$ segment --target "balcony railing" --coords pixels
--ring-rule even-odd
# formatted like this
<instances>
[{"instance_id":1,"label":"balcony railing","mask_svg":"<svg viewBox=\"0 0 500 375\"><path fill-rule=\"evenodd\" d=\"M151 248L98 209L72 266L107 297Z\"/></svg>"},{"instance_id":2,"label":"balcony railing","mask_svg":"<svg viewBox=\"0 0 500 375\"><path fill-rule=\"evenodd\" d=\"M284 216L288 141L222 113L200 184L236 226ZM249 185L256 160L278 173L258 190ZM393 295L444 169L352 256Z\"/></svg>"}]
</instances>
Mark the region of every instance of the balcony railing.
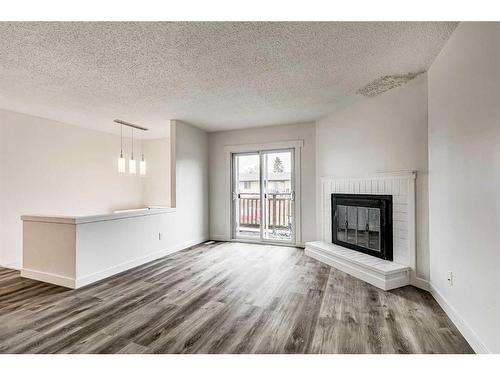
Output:
<instances>
[{"instance_id":1,"label":"balcony railing","mask_svg":"<svg viewBox=\"0 0 500 375\"><path fill-rule=\"evenodd\" d=\"M268 228L274 228L278 229L291 228L292 218L292 193L268 193L266 198L267 200L267 220ZM239 222L240 226L257 227L261 225L261 214L260 193L241 193L239 199Z\"/></svg>"}]
</instances>

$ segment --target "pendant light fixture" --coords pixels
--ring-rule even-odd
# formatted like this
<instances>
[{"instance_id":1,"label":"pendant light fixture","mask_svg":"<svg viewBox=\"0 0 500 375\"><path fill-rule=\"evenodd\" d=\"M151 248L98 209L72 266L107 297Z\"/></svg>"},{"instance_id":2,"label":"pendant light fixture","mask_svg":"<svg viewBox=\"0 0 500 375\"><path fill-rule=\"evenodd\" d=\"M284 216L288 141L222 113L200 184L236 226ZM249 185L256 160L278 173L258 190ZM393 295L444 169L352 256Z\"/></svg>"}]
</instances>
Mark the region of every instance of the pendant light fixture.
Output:
<instances>
[{"instance_id":1,"label":"pendant light fixture","mask_svg":"<svg viewBox=\"0 0 500 375\"><path fill-rule=\"evenodd\" d=\"M133 127L131 130L132 137L131 153L131 157L129 161L129 174L134 175L136 174L136 162L134 159L134 144L133 131Z\"/></svg>"},{"instance_id":2,"label":"pendant light fixture","mask_svg":"<svg viewBox=\"0 0 500 375\"><path fill-rule=\"evenodd\" d=\"M126 166L125 159L123 155L123 125L131 128L131 156L129 160L128 167L128 173L131 175L137 175L137 163L134 157L134 128L143 132L149 130L141 126L137 125L121 120L115 119L114 122L121 125L120 137L121 141L120 156L118 159L118 173L126 173ZM139 162L139 174L142 176L146 175L146 163L143 150L143 145L142 143L143 137L141 132L141 158Z\"/></svg>"},{"instance_id":3,"label":"pendant light fixture","mask_svg":"<svg viewBox=\"0 0 500 375\"><path fill-rule=\"evenodd\" d=\"M120 134L121 147L120 148L120 155L118 159L118 172L121 173L125 173L126 170L125 159L123 156L123 133L122 135L123 129L123 125L121 125Z\"/></svg>"},{"instance_id":4,"label":"pendant light fixture","mask_svg":"<svg viewBox=\"0 0 500 375\"><path fill-rule=\"evenodd\" d=\"M141 159L139 165L139 172L141 176L142 176L146 175L146 162L144 158L143 145L143 137L141 133Z\"/></svg>"}]
</instances>

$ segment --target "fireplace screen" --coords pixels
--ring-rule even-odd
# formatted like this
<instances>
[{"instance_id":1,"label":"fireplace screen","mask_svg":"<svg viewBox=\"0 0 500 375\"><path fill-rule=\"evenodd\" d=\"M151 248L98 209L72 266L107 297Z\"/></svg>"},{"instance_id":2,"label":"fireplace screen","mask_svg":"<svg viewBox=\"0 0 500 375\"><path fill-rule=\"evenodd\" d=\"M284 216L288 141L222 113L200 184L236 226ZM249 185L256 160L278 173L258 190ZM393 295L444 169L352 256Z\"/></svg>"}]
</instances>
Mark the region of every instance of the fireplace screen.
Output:
<instances>
[{"instance_id":1,"label":"fireplace screen","mask_svg":"<svg viewBox=\"0 0 500 375\"><path fill-rule=\"evenodd\" d=\"M332 237L333 243L388 260L392 260L392 196L382 195L336 194L332 194Z\"/></svg>"}]
</instances>

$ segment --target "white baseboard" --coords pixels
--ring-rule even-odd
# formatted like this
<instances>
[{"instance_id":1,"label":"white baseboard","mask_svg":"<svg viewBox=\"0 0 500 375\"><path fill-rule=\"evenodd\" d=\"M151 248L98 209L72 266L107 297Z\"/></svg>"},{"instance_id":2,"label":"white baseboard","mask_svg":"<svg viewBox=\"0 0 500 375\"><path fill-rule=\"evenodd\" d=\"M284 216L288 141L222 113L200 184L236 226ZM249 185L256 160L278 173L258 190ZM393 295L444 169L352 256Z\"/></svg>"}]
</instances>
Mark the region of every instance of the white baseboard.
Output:
<instances>
[{"instance_id":1,"label":"white baseboard","mask_svg":"<svg viewBox=\"0 0 500 375\"><path fill-rule=\"evenodd\" d=\"M429 281L422 278L417 277L412 284L413 286L430 292L433 297L445 312L447 315L474 350L477 354L487 354L491 353L478 336L470 327L457 311L444 297Z\"/></svg>"},{"instance_id":2,"label":"white baseboard","mask_svg":"<svg viewBox=\"0 0 500 375\"><path fill-rule=\"evenodd\" d=\"M430 282L429 285L429 290L434 298L445 312L461 333L477 354L490 354L491 352L484 344L477 335L460 315L457 311L444 297Z\"/></svg>"},{"instance_id":3,"label":"white baseboard","mask_svg":"<svg viewBox=\"0 0 500 375\"><path fill-rule=\"evenodd\" d=\"M208 236L198 239L189 241L169 248L149 254L146 256L122 263L112 267L82 277L78 277L75 282L75 288L79 288L114 275L127 270L141 265L179 251L190 247L206 241L208 240Z\"/></svg>"},{"instance_id":4,"label":"white baseboard","mask_svg":"<svg viewBox=\"0 0 500 375\"><path fill-rule=\"evenodd\" d=\"M412 285L420 289L431 292L430 291L430 286L428 280L421 278L417 277L413 280Z\"/></svg>"},{"instance_id":5,"label":"white baseboard","mask_svg":"<svg viewBox=\"0 0 500 375\"><path fill-rule=\"evenodd\" d=\"M69 277L54 274L30 269L23 268L20 276L73 289L76 289L117 274L127 270L171 254L180 251L208 240L208 236L200 238L176 245L166 249L149 254L146 256L134 259L100 271L74 279Z\"/></svg>"},{"instance_id":6,"label":"white baseboard","mask_svg":"<svg viewBox=\"0 0 500 375\"><path fill-rule=\"evenodd\" d=\"M20 261L15 261L17 262L12 262L4 264L0 264L0 267L17 270L20 270L22 267L22 262Z\"/></svg>"},{"instance_id":7,"label":"white baseboard","mask_svg":"<svg viewBox=\"0 0 500 375\"><path fill-rule=\"evenodd\" d=\"M21 271L21 277L23 277L40 281L65 287L75 289L75 280L69 277L58 275L50 273L33 270L32 269L22 268Z\"/></svg>"},{"instance_id":8,"label":"white baseboard","mask_svg":"<svg viewBox=\"0 0 500 375\"><path fill-rule=\"evenodd\" d=\"M224 235L220 235L212 234L214 235L210 235L210 240L217 241L227 241L230 239L226 238L228 237Z\"/></svg>"}]
</instances>

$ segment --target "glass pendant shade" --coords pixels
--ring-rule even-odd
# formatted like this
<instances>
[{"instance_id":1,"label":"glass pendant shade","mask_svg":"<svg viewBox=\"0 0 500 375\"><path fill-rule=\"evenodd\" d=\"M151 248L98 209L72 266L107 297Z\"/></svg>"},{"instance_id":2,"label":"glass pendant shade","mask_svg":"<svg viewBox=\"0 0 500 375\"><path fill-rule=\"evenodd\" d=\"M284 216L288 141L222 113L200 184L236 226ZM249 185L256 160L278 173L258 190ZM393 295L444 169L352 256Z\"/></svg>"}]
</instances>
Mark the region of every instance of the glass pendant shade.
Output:
<instances>
[{"instance_id":1,"label":"glass pendant shade","mask_svg":"<svg viewBox=\"0 0 500 375\"><path fill-rule=\"evenodd\" d=\"M135 161L132 156L131 159L129 161L129 174L136 174L136 161Z\"/></svg>"},{"instance_id":2,"label":"glass pendant shade","mask_svg":"<svg viewBox=\"0 0 500 375\"><path fill-rule=\"evenodd\" d=\"M123 155L122 153L118 159L118 172L121 173L125 173L126 169L126 165L125 158L124 159Z\"/></svg>"},{"instance_id":3,"label":"glass pendant shade","mask_svg":"<svg viewBox=\"0 0 500 375\"><path fill-rule=\"evenodd\" d=\"M142 159L139 164L139 167L140 175L144 176L145 174L146 176L146 161L143 159Z\"/></svg>"}]
</instances>

